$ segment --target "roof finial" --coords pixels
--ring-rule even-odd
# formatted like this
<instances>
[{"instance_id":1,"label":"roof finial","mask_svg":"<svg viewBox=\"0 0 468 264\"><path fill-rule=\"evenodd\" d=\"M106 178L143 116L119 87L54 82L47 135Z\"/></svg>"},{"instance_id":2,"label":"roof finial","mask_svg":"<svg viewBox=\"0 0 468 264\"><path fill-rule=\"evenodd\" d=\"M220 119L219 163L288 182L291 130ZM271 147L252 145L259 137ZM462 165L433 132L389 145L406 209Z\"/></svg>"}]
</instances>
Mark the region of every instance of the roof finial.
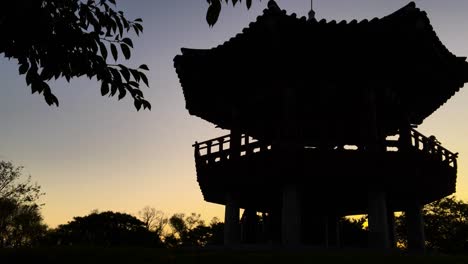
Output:
<instances>
[{"instance_id":1,"label":"roof finial","mask_svg":"<svg viewBox=\"0 0 468 264\"><path fill-rule=\"evenodd\" d=\"M308 19L309 21L314 20L315 20L315 12L313 8L313 0L311 0L311 9L308 14Z\"/></svg>"}]
</instances>

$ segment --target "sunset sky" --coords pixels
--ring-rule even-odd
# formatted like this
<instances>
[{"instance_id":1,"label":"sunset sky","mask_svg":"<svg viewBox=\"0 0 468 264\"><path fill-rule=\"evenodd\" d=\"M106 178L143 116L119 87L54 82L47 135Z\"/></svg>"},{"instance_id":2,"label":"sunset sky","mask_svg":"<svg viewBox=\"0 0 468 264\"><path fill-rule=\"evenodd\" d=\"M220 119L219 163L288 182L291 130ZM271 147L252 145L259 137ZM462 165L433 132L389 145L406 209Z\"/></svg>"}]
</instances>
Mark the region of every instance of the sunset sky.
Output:
<instances>
[{"instance_id":1,"label":"sunset sky","mask_svg":"<svg viewBox=\"0 0 468 264\"><path fill-rule=\"evenodd\" d=\"M16 61L0 60L0 77L2 81L0 100L0 158L25 167L24 172L41 185L46 194L42 199L45 222L52 227L71 220L73 216L86 215L94 209L119 211L135 214L146 205L162 210L167 214L198 212L207 220L214 216L223 217L223 207L204 202L196 180L192 144L196 141L201 141L229 133L187 113L180 85L173 66L173 59L182 47L199 48L210 48L222 43L238 33L258 16L266 6L268 1L254 1L252 8L247 11L244 3L233 8L224 4L218 23L211 29L204 20L208 3L204 0L119 0L118 7L130 18L143 18L144 34L139 38L134 39L134 53L128 64L134 66L144 63L149 66L150 89L144 89L145 96L153 105L152 111L136 111L129 97L119 102L114 98L101 97L98 83L94 80L76 79L69 84L65 81L52 82L51 86L60 101L60 107L48 107L42 96L32 95L24 80L24 76L19 76ZM457 191L457 197L468 201L468 90L462 89L417 129L425 135L436 135L445 147L454 152L460 152ZM437 0L416 0L417 6L426 11L438 36L450 51L459 56L468 56L468 1L462 0L441 1ZM314 0L314 6L317 19L337 20L368 19L385 16L406 5L409 1L397 0ZM278 5L289 13L295 13L305 17L310 9L310 0L277 0Z\"/></svg>"}]
</instances>

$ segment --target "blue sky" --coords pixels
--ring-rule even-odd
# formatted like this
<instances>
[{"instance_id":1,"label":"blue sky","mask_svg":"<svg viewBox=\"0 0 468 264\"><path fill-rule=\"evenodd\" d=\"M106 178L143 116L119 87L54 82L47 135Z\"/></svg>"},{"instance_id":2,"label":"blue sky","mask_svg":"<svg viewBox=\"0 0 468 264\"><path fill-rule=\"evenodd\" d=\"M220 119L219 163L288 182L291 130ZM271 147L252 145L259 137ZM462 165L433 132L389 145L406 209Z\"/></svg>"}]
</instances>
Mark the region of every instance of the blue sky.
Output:
<instances>
[{"instance_id":1,"label":"blue sky","mask_svg":"<svg viewBox=\"0 0 468 264\"><path fill-rule=\"evenodd\" d=\"M60 108L49 107L40 96L32 95L22 76L18 75L16 61L0 60L0 75L2 82L0 101L0 158L25 166L25 172L41 185L45 191L43 212L46 222L52 226L69 221L74 216L88 214L92 209L121 211L133 214L148 204L169 214L180 212L198 212L208 219L214 216L223 217L223 207L204 202L196 180L192 146L194 141L200 141L227 133L200 119L190 116L186 110L181 88L174 70L172 60L182 47L199 48L209 48L218 45L238 33L258 16L266 6L267 0L254 2L252 9L247 11L244 4L234 8L224 5L219 22L211 29L205 21L207 1L181 0L152 1L146 0L119 0L117 5L130 18L142 17L144 21L144 35L134 40L135 49L129 65L148 64L151 70L149 76L151 89L144 89L145 95L152 104L154 110L136 112L129 97L119 102L114 98L101 97L98 83L94 80L82 79L73 80L70 84L62 80L50 84L60 101ZM468 181L465 176L468 170L468 139L468 92L462 89L459 93L420 126L419 130L427 135L434 134L449 149L460 153L457 197L468 199ZM416 4L428 13L433 26L443 43L457 56L468 56L468 1L451 1L421 0ZM317 18L343 20L382 17L404 6L409 1L359 0L314 0ZM283 0L277 2L281 8L301 16L308 15L310 0Z\"/></svg>"}]
</instances>

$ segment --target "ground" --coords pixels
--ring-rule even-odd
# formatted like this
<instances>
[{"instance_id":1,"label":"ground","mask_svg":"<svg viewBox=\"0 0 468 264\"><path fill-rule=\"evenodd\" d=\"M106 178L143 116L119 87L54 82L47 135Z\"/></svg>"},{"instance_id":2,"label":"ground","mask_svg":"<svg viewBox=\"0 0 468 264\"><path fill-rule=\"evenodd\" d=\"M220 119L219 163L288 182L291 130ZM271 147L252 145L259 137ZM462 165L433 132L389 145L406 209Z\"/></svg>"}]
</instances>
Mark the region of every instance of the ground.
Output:
<instances>
[{"instance_id":1,"label":"ground","mask_svg":"<svg viewBox=\"0 0 468 264\"><path fill-rule=\"evenodd\" d=\"M191 249L175 250L144 248L85 248L69 247L66 248L7 249L0 250L0 258L2 263L73 263L110 263L114 264L123 263L137 264L142 263L174 264L181 263L225 264L272 263L325 263L329 264L338 263L382 264L393 263L403 264L408 263L414 264L421 263L427 264L436 263L468 263L468 256L422 255L414 255L397 252L387 253L356 250L325 250L309 249L287 250L276 250L272 249L264 250L245 249L241 250L212 249L208 250Z\"/></svg>"}]
</instances>

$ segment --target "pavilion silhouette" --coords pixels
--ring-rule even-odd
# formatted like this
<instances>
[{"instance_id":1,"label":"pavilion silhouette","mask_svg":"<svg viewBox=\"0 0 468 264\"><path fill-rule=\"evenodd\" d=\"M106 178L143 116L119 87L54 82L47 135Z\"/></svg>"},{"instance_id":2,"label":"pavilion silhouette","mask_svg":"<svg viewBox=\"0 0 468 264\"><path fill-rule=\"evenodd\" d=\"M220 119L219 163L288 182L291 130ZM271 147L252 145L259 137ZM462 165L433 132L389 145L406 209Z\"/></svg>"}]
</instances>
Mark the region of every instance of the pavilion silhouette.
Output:
<instances>
[{"instance_id":1,"label":"pavilion silhouette","mask_svg":"<svg viewBox=\"0 0 468 264\"><path fill-rule=\"evenodd\" d=\"M395 248L394 211L406 212L409 248L424 250L423 205L442 198L455 192L457 169L457 155L442 147L439 142L416 131L415 127L452 97L468 80L468 63L449 52L436 35L426 13L411 3L386 17L360 21L317 21L311 11L309 19L287 14L271 0L265 12L239 34L219 46L207 50L185 49L173 60L180 79L189 113L230 131L229 135L194 144L197 176L205 201L225 205L225 245L235 245L241 241L239 208L244 208L243 226L250 226L257 213L263 212L269 224L268 232L271 239L289 247L318 241L325 246L339 245L338 217L359 214L368 214L370 246L380 248ZM320 238L310 240L312 234Z\"/></svg>"}]
</instances>

